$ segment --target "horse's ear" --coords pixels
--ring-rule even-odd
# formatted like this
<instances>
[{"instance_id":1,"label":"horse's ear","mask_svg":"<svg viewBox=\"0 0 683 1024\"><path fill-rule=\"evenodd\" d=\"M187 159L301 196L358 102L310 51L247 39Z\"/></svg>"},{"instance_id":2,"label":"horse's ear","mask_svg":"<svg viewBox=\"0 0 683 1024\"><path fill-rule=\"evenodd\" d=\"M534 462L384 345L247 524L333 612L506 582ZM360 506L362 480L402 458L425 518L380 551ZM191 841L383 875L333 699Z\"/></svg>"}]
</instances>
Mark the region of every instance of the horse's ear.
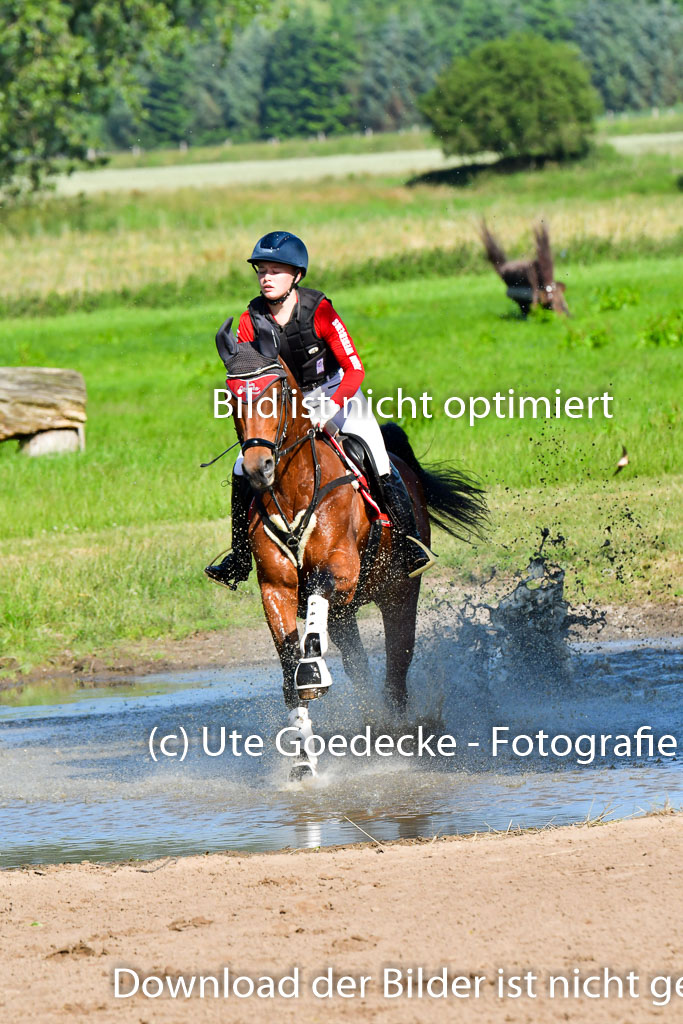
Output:
<instances>
[{"instance_id":1,"label":"horse's ear","mask_svg":"<svg viewBox=\"0 0 683 1024\"><path fill-rule=\"evenodd\" d=\"M276 330L272 322L264 315L255 310L253 315L254 327L254 346L260 354L268 358L273 359L277 359L280 349L280 340Z\"/></svg>"},{"instance_id":2,"label":"horse's ear","mask_svg":"<svg viewBox=\"0 0 683 1024\"><path fill-rule=\"evenodd\" d=\"M230 360L237 354L238 346L237 340L232 330L233 317L229 317L221 326L216 335L216 345L219 355L227 368Z\"/></svg>"}]
</instances>

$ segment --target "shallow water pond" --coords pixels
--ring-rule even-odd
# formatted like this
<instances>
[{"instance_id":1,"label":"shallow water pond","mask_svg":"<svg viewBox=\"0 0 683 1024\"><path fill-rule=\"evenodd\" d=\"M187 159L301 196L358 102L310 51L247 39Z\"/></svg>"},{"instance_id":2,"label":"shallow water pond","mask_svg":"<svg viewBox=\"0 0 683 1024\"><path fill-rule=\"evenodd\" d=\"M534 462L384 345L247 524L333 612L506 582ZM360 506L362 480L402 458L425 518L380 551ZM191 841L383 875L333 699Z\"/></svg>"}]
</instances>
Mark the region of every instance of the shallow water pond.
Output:
<instances>
[{"instance_id":1,"label":"shallow water pond","mask_svg":"<svg viewBox=\"0 0 683 1024\"><path fill-rule=\"evenodd\" d=\"M469 670L456 641L443 638L418 656L410 677L411 705L403 721L396 721L384 707L379 686L371 680L357 693L333 657L329 660L335 682L328 696L311 707L315 731L324 737L361 735L369 724L373 735L417 733L454 736L457 745L451 756L322 756L319 777L304 784L289 783L290 761L275 750L275 736L286 724L277 668L150 677L121 686L36 695L34 703L0 707L0 863L5 867L28 863L153 857L229 849L252 851L367 841L357 825L378 840L574 822L589 815L626 816L669 803L683 805L683 758L650 756L645 743L640 755L616 757L608 740L606 755L580 767L573 756L514 756L507 746L491 757L492 728L509 727L508 737L546 732L575 738L582 734L634 735L639 726L649 726L655 739L666 733L683 742L683 641L577 644L570 648L569 671L536 679L529 671L497 680L495 673L484 683ZM262 756L209 755L202 745L216 753L222 729L263 737ZM156 736L188 734L189 748L186 758L150 755L149 736L156 726ZM381 677L381 661L372 662L373 678ZM174 739L166 749L181 751Z\"/></svg>"}]
</instances>

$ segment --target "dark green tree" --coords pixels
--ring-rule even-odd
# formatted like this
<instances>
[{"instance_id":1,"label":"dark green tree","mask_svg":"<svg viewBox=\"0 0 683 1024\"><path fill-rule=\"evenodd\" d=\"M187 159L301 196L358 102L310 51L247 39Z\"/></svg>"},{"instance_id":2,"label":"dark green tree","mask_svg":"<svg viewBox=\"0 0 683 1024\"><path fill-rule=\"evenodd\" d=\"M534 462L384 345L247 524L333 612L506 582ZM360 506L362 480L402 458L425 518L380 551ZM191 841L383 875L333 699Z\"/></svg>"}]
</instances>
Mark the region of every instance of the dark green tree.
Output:
<instances>
[{"instance_id":1,"label":"dark green tree","mask_svg":"<svg viewBox=\"0 0 683 1024\"><path fill-rule=\"evenodd\" d=\"M229 26L255 10L260 0L232 0L227 5L220 0L0 0L0 186L6 196L26 188L37 190L64 158L73 161L85 159L92 138L94 114L107 111L117 94L135 109L143 97L139 67L151 67L160 54L177 52L190 31L228 32Z\"/></svg>"},{"instance_id":2,"label":"dark green tree","mask_svg":"<svg viewBox=\"0 0 683 1024\"><path fill-rule=\"evenodd\" d=\"M141 103L140 141L143 147L150 148L187 141L197 117L199 87L192 80L193 63L186 49L171 56L164 56L157 64L153 74L142 81L145 87Z\"/></svg>"},{"instance_id":3,"label":"dark green tree","mask_svg":"<svg viewBox=\"0 0 683 1024\"><path fill-rule=\"evenodd\" d=\"M560 159L577 155L585 151L599 102L586 70L574 48L562 43L553 43L534 35L515 35L479 46L467 57L459 58L439 76L434 89L423 98L421 106L446 154L472 155L486 150L498 152L501 156L549 157Z\"/></svg>"},{"instance_id":4,"label":"dark green tree","mask_svg":"<svg viewBox=\"0 0 683 1024\"><path fill-rule=\"evenodd\" d=\"M261 116L261 105L264 92L264 80L266 61L272 37L259 20L255 20L236 36L227 60L215 79L216 98L221 108L226 136L237 142L254 140L262 137Z\"/></svg>"},{"instance_id":5,"label":"dark green tree","mask_svg":"<svg viewBox=\"0 0 683 1024\"><path fill-rule=\"evenodd\" d=\"M434 34L430 32L420 11L414 11L402 18L392 16L386 20L367 42L367 53L360 80L358 112L361 127L378 131L399 129L409 127L423 120L417 99L433 85L438 64L438 54Z\"/></svg>"},{"instance_id":6,"label":"dark green tree","mask_svg":"<svg viewBox=\"0 0 683 1024\"><path fill-rule=\"evenodd\" d=\"M265 69L260 121L264 135L272 137L286 137L345 132L356 126L353 94L349 86L357 71L357 62L349 25L335 16L322 21L307 8L290 16L276 31L270 45Z\"/></svg>"},{"instance_id":7,"label":"dark green tree","mask_svg":"<svg viewBox=\"0 0 683 1024\"><path fill-rule=\"evenodd\" d=\"M592 82L600 94L606 108L616 111L674 104L683 100L683 14L681 7L666 0L631 0L627 3L616 3L609 0L587 0L576 11L571 35L578 45L591 72Z\"/></svg>"}]
</instances>

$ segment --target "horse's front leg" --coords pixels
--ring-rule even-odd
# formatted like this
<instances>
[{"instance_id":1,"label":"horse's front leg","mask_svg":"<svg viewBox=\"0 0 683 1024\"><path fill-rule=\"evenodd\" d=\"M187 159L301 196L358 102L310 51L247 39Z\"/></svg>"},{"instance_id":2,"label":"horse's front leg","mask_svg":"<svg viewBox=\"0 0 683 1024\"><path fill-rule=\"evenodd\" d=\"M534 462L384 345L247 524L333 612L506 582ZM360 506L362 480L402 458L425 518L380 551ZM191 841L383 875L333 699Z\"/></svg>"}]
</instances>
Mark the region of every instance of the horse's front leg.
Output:
<instances>
[{"instance_id":1,"label":"horse's front leg","mask_svg":"<svg viewBox=\"0 0 683 1024\"><path fill-rule=\"evenodd\" d=\"M331 617L329 625L331 638L341 652L344 669L348 677L357 685L367 683L370 673L368 658L361 639L355 614L346 608Z\"/></svg>"},{"instance_id":2,"label":"horse's front leg","mask_svg":"<svg viewBox=\"0 0 683 1024\"><path fill-rule=\"evenodd\" d=\"M329 601L320 594L313 594L308 598L305 628L301 643L301 658L296 668L294 680L296 690L301 701L309 701L325 694L332 681L325 659L328 647L328 623Z\"/></svg>"},{"instance_id":3,"label":"horse's front leg","mask_svg":"<svg viewBox=\"0 0 683 1024\"><path fill-rule=\"evenodd\" d=\"M357 550L346 543L339 542L333 547L328 535L325 542L310 552L312 563L306 576L305 585L309 595L307 605L306 623L301 645L302 657L296 670L295 683L302 700L310 700L324 695L331 684L332 680L325 658L328 647L328 616L332 607L334 620L351 615L347 610L356 586L360 564ZM345 669L349 657L345 654Z\"/></svg>"},{"instance_id":4,"label":"horse's front leg","mask_svg":"<svg viewBox=\"0 0 683 1024\"><path fill-rule=\"evenodd\" d=\"M292 762L291 777L296 780L316 773L317 757L314 753L303 750L303 744L314 734L307 703L316 693L307 696L296 681L297 667L300 661L300 648L296 620L298 600L298 587L269 584L262 581L261 588L263 605L268 623L280 660L283 673L283 690L285 702L289 712L289 726L296 730L301 756Z\"/></svg>"},{"instance_id":5,"label":"horse's front leg","mask_svg":"<svg viewBox=\"0 0 683 1024\"><path fill-rule=\"evenodd\" d=\"M325 693L332 682L329 670L324 659L328 646L328 633L327 624L329 604L325 598L316 594L309 596L305 628L300 644L296 623L297 603L297 591L275 586L263 585L262 598L266 616L282 666L284 699L290 710Z\"/></svg>"},{"instance_id":6,"label":"horse's front leg","mask_svg":"<svg viewBox=\"0 0 683 1024\"><path fill-rule=\"evenodd\" d=\"M261 595L266 618L281 664L283 675L283 692L286 705L290 711L299 704L294 680L296 668L300 657L297 624L298 588L296 584L288 586L281 583L275 584L261 582Z\"/></svg>"}]
</instances>

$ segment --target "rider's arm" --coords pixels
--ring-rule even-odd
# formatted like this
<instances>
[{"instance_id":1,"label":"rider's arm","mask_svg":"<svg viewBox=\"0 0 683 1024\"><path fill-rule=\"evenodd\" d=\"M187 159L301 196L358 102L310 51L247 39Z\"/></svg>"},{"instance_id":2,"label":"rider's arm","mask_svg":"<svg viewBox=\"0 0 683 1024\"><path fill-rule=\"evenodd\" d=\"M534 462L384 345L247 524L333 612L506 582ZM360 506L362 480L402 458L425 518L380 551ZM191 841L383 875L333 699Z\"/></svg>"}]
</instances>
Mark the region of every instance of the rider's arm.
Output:
<instances>
[{"instance_id":1,"label":"rider's arm","mask_svg":"<svg viewBox=\"0 0 683 1024\"><path fill-rule=\"evenodd\" d=\"M241 343L244 342L250 342L254 340L254 332L253 325L248 309L241 314L237 331L237 341Z\"/></svg>"},{"instance_id":2,"label":"rider's arm","mask_svg":"<svg viewBox=\"0 0 683 1024\"><path fill-rule=\"evenodd\" d=\"M343 372L342 382L330 397L341 408L345 398L352 398L362 383L365 373L363 365L352 340L343 322L327 299L323 299L315 311L314 325L316 334L328 344Z\"/></svg>"}]
</instances>

